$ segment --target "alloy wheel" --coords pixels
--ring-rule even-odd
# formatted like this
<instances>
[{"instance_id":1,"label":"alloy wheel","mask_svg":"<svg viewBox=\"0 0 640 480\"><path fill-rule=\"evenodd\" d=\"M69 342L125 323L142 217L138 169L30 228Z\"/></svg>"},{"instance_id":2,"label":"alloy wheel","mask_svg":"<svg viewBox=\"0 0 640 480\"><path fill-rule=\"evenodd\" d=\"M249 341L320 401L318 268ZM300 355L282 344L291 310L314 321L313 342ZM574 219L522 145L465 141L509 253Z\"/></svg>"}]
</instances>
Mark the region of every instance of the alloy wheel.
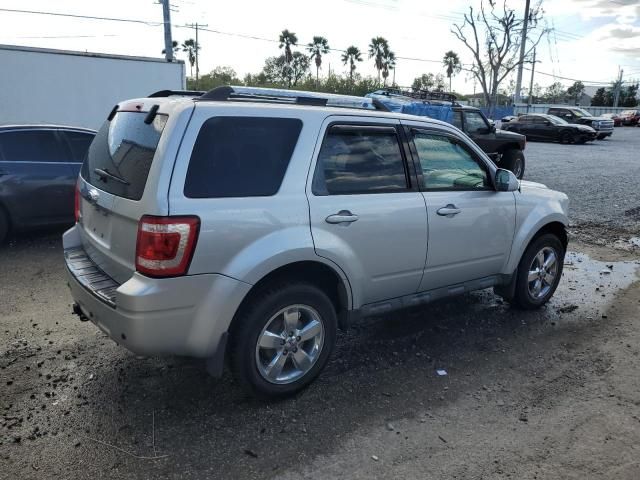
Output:
<instances>
[{"instance_id":1,"label":"alloy wheel","mask_svg":"<svg viewBox=\"0 0 640 480\"><path fill-rule=\"evenodd\" d=\"M527 279L529 295L537 301L545 297L552 289L558 273L558 256L555 250L550 247L543 247L536 255L533 259L529 270Z\"/></svg>"}]
</instances>

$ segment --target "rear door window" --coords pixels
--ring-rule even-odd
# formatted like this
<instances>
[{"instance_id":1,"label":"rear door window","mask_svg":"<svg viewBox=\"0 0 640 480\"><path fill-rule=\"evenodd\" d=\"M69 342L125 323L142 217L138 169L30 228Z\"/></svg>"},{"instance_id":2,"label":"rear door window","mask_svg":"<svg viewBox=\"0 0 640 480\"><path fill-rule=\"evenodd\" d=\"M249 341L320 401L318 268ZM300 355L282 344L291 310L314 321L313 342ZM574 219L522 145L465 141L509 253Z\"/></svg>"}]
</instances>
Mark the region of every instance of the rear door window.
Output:
<instances>
[{"instance_id":1,"label":"rear door window","mask_svg":"<svg viewBox=\"0 0 640 480\"><path fill-rule=\"evenodd\" d=\"M162 114L157 114L150 125L145 123L146 113L121 111L116 113L113 119L104 123L89 148L88 154L81 171L82 177L93 185L112 194L133 200L141 200L158 143L169 116Z\"/></svg>"},{"instance_id":2,"label":"rear door window","mask_svg":"<svg viewBox=\"0 0 640 480\"><path fill-rule=\"evenodd\" d=\"M55 130L18 130L0 133L0 156L4 161L15 162L38 162L36 163L49 162L56 163L69 161L70 153L67 147L56 134Z\"/></svg>"},{"instance_id":3,"label":"rear door window","mask_svg":"<svg viewBox=\"0 0 640 480\"><path fill-rule=\"evenodd\" d=\"M279 189L302 128L302 120L289 118L245 117L214 117L205 121L200 130L193 149L187 172L184 189L185 196L189 198L209 198L273 196Z\"/></svg>"},{"instance_id":4,"label":"rear door window","mask_svg":"<svg viewBox=\"0 0 640 480\"><path fill-rule=\"evenodd\" d=\"M375 126L335 125L328 130L319 153L312 189L314 195L334 195L387 193L407 191L409 186L404 162L395 128L390 126L379 127Z\"/></svg>"},{"instance_id":5,"label":"rear door window","mask_svg":"<svg viewBox=\"0 0 640 480\"><path fill-rule=\"evenodd\" d=\"M59 131L59 135L65 137L70 148L72 156L69 161L80 163L84 161L88 153L89 147L94 137L94 134L72 131Z\"/></svg>"}]
</instances>

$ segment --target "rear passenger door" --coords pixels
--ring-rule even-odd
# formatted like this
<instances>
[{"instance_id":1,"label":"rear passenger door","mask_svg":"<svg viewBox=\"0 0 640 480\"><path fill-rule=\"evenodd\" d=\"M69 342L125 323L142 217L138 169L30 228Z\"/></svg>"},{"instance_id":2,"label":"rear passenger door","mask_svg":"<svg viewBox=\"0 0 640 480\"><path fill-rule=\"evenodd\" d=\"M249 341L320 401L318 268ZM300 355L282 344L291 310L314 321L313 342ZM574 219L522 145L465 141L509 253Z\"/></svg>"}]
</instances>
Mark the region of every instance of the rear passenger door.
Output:
<instances>
[{"instance_id":1,"label":"rear passenger door","mask_svg":"<svg viewBox=\"0 0 640 480\"><path fill-rule=\"evenodd\" d=\"M0 133L0 157L2 161L0 168L3 172L2 196L7 204L14 222L20 225L37 225L53 223L72 222L74 217L73 211L75 178L69 162L71 155L68 145L55 129L40 129L26 130L7 131Z\"/></svg>"},{"instance_id":2,"label":"rear passenger door","mask_svg":"<svg viewBox=\"0 0 640 480\"><path fill-rule=\"evenodd\" d=\"M355 120L352 116L342 119L333 117L325 121L307 189L312 235L317 254L334 262L345 271L351 281L356 304L367 304L416 292L422 276L427 250L427 220L424 200L418 190L414 174L406 158L402 134L397 121L369 119Z\"/></svg>"}]
</instances>

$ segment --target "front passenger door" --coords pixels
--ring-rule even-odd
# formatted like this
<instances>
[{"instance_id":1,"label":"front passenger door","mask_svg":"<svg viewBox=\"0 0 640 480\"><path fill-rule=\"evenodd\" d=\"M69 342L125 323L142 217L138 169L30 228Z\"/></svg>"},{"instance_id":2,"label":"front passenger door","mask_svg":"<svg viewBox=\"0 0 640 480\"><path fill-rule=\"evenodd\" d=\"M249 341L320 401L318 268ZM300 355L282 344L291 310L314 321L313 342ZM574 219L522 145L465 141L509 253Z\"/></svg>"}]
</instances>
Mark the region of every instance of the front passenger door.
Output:
<instances>
[{"instance_id":1,"label":"front passenger door","mask_svg":"<svg viewBox=\"0 0 640 480\"><path fill-rule=\"evenodd\" d=\"M457 137L443 132L412 128L411 133L413 154L420 161L419 178L426 203L429 228L427 260L424 275L420 287L421 292L499 274L509 257L515 228L515 198L513 192L496 192L491 178L492 171L484 160L467 144Z\"/></svg>"}]
</instances>

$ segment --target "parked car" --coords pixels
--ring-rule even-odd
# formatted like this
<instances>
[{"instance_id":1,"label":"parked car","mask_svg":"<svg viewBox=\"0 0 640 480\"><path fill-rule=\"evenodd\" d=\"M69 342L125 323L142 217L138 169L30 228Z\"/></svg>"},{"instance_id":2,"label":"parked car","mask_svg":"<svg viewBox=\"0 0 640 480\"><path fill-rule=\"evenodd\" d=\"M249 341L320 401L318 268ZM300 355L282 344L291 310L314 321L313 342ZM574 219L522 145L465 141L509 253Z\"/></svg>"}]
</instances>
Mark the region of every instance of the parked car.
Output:
<instances>
[{"instance_id":1,"label":"parked car","mask_svg":"<svg viewBox=\"0 0 640 480\"><path fill-rule=\"evenodd\" d=\"M629 126L637 126L640 119L640 110L633 109L631 110L625 110L620 113L620 117L621 119L622 125Z\"/></svg>"},{"instance_id":2,"label":"parked car","mask_svg":"<svg viewBox=\"0 0 640 480\"><path fill-rule=\"evenodd\" d=\"M72 224L74 220L74 190L79 171L89 146L96 132L88 129L60 126L26 125L18 126L0 126L0 243L10 231L60 224Z\"/></svg>"},{"instance_id":3,"label":"parked car","mask_svg":"<svg viewBox=\"0 0 640 480\"><path fill-rule=\"evenodd\" d=\"M439 92L413 92L391 88L385 88L367 95L378 99L392 110L407 113L431 116L431 112L439 106L444 110L451 110L451 115L446 118L434 117L448 121L464 132L500 167L512 171L519 179L523 178L526 166L524 152L526 141L524 136L511 133L496 128L495 123L488 119L479 108L462 105L456 102L455 95ZM409 107L398 110L394 106ZM427 103L427 108L423 108L423 103ZM405 104L408 98L409 104Z\"/></svg>"},{"instance_id":4,"label":"parked car","mask_svg":"<svg viewBox=\"0 0 640 480\"><path fill-rule=\"evenodd\" d=\"M498 168L477 145L452 125L428 118L348 106L342 97L306 92L288 92L288 96L266 89L219 87L201 96L163 92L119 104L97 134L79 176L77 224L62 236L68 281L79 318L93 322L119 344L141 355L175 354L206 358L209 372L220 375L226 357L239 383L256 395L267 397L289 395L308 385L325 366L334 347L338 327L346 328L354 317L380 314L489 286L513 304L526 309L537 309L550 299L560 281L567 242L567 196L537 183L518 181L512 172Z\"/></svg>"},{"instance_id":5,"label":"parked car","mask_svg":"<svg viewBox=\"0 0 640 480\"><path fill-rule=\"evenodd\" d=\"M614 127L614 123L613 120L603 117L596 117L590 114L590 112L578 107L552 107L548 109L547 114L561 118L569 123L586 125L597 131L597 139L601 140L612 135Z\"/></svg>"},{"instance_id":6,"label":"parked car","mask_svg":"<svg viewBox=\"0 0 640 480\"><path fill-rule=\"evenodd\" d=\"M614 127L618 127L622 126L622 119L620 115L613 113L606 113L602 115L603 118L607 118L613 121L614 123Z\"/></svg>"},{"instance_id":7,"label":"parked car","mask_svg":"<svg viewBox=\"0 0 640 480\"><path fill-rule=\"evenodd\" d=\"M538 114L527 114L519 117L503 127L506 130L524 134L528 140L553 141L558 141L562 143L584 143L596 139L597 133L593 128L585 125L575 124L571 124L562 119L552 115Z\"/></svg>"}]
</instances>

